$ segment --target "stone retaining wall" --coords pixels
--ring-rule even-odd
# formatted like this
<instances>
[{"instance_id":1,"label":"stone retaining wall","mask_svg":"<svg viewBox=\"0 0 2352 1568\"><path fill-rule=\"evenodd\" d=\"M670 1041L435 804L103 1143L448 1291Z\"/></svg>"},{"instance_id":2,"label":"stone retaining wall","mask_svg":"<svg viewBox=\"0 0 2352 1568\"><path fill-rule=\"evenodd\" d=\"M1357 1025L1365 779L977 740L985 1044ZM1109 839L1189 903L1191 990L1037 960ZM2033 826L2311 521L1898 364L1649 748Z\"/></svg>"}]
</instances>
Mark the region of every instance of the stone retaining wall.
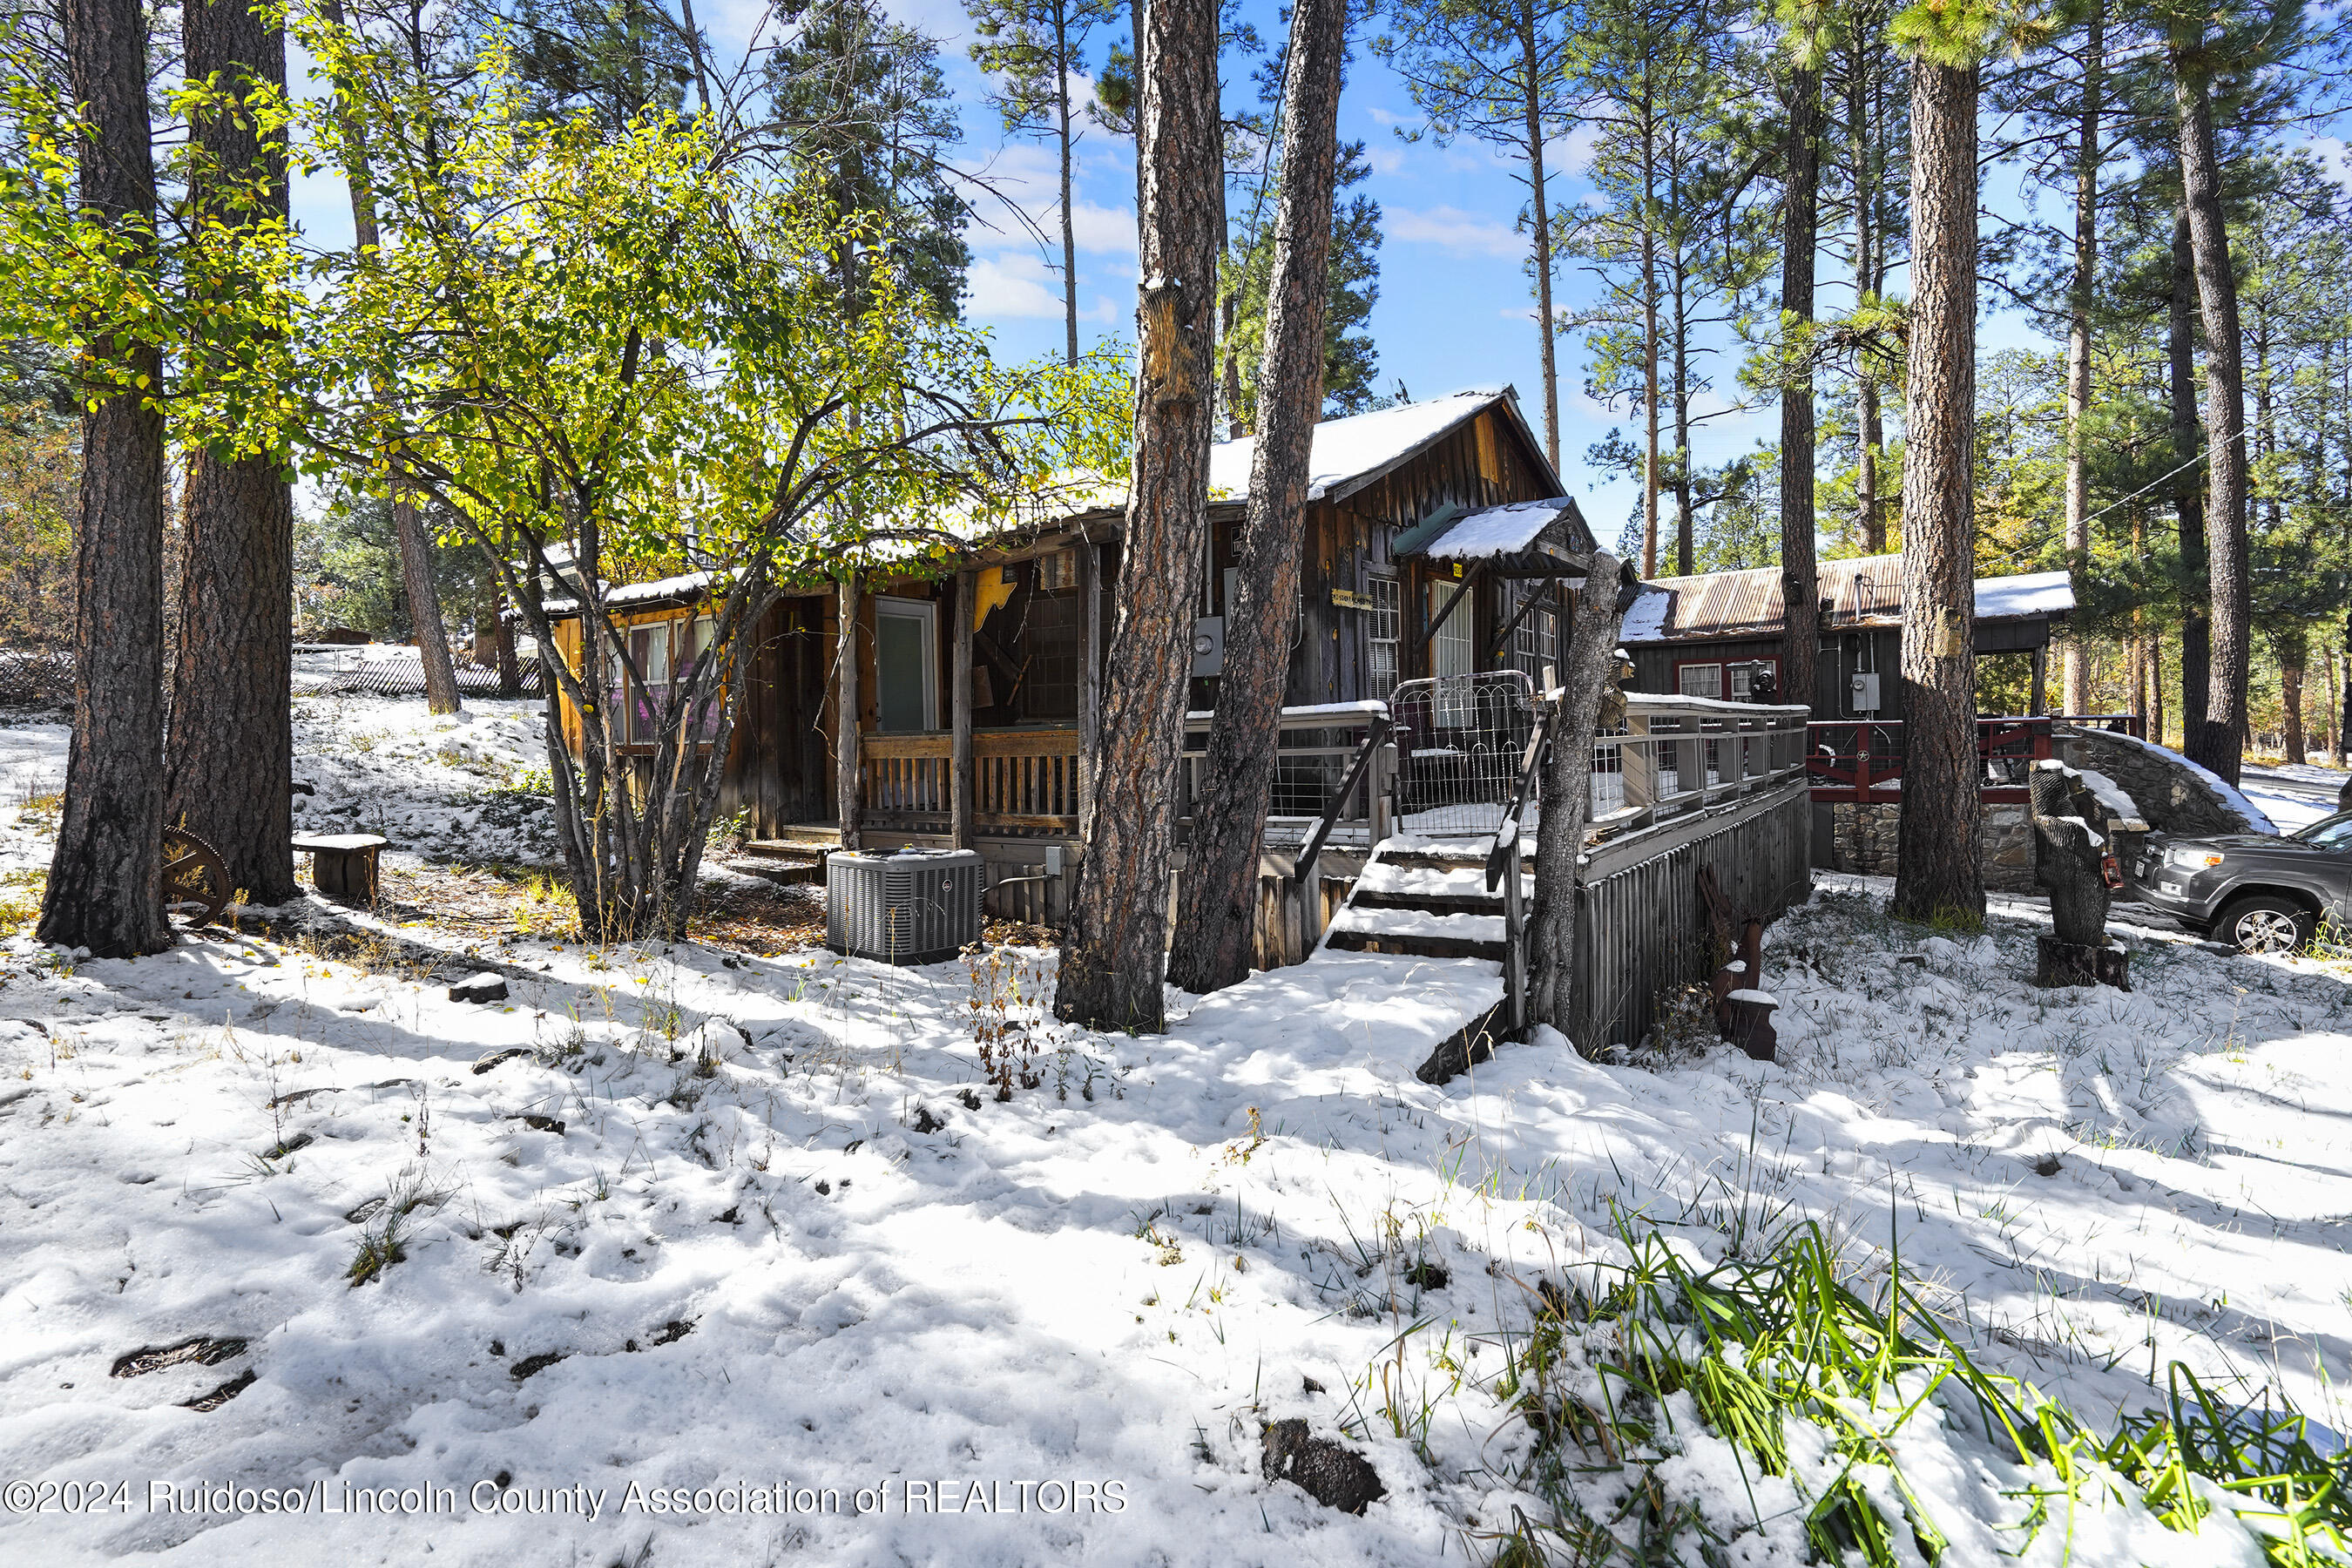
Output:
<instances>
[{"instance_id":1,"label":"stone retaining wall","mask_svg":"<svg viewBox=\"0 0 2352 1568\"><path fill-rule=\"evenodd\" d=\"M1900 806L1895 804L1857 804L1848 802L1831 805L1831 831L1822 864L1825 868L1850 873L1890 877L1895 874ZM2019 804L1989 804L1982 807L1981 841L1987 888L2010 892L2034 892L2032 837L2028 808Z\"/></svg>"},{"instance_id":2,"label":"stone retaining wall","mask_svg":"<svg viewBox=\"0 0 2352 1568\"><path fill-rule=\"evenodd\" d=\"M2169 834L2197 837L2258 831L2182 756L2167 749L2147 746L2107 731L2063 727L2054 731L2058 752L2070 767L2102 773L2130 796L2151 828Z\"/></svg>"}]
</instances>

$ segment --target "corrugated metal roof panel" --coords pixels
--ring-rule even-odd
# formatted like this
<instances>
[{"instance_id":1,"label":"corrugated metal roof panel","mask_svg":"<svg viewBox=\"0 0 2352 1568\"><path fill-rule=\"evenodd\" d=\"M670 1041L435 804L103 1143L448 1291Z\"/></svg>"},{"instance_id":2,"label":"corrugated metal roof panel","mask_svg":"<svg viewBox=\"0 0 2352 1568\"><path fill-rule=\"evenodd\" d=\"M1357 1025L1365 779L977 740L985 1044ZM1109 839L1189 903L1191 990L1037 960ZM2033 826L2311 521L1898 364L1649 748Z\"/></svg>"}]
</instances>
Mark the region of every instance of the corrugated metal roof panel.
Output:
<instances>
[{"instance_id":1,"label":"corrugated metal roof panel","mask_svg":"<svg viewBox=\"0 0 2352 1568\"><path fill-rule=\"evenodd\" d=\"M1782 575L1777 566L1653 580L1650 586L1671 596L1669 609L1643 616L1637 632L1629 625L1625 636L1644 641L1723 637L1755 632L1777 632L1784 618ZM1887 555L1822 561L1818 568L1822 595L1832 602L1825 627L1898 624L1902 616L1902 556ZM2036 616L2062 616L2073 609L2073 597L2063 573L1979 581L1979 620Z\"/></svg>"}]
</instances>

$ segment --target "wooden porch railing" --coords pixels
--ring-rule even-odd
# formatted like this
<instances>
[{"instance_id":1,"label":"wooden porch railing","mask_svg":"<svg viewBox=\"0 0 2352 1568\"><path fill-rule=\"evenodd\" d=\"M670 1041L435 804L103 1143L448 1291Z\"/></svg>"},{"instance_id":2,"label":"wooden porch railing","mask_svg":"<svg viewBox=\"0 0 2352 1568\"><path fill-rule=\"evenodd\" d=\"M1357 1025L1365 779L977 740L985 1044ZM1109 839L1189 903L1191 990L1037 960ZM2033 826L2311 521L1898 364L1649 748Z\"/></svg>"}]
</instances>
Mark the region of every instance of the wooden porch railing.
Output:
<instances>
[{"instance_id":1,"label":"wooden porch railing","mask_svg":"<svg viewBox=\"0 0 2352 1568\"><path fill-rule=\"evenodd\" d=\"M1899 721L1837 720L1809 724L1807 768L1816 803L1899 804L1906 751L1904 722ZM1982 799L1990 803L2022 804L2029 799L2025 779L2033 763L2055 755L2052 727L2061 724L2111 730L2145 739L2145 719L2126 713L1980 718L1978 721L1978 753L1984 770Z\"/></svg>"},{"instance_id":2,"label":"wooden porch railing","mask_svg":"<svg viewBox=\"0 0 2352 1568\"><path fill-rule=\"evenodd\" d=\"M1735 796L1803 775L1808 710L1801 706L1770 706L1629 691L1623 733L1596 737L1592 767L1591 831L1611 837Z\"/></svg>"},{"instance_id":3,"label":"wooden porch railing","mask_svg":"<svg viewBox=\"0 0 2352 1568\"><path fill-rule=\"evenodd\" d=\"M1076 832L1079 744L1076 728L1048 728L975 731L972 735L974 827ZM860 735L860 805L863 819L877 826L944 828L951 815L953 736L944 731Z\"/></svg>"}]
</instances>

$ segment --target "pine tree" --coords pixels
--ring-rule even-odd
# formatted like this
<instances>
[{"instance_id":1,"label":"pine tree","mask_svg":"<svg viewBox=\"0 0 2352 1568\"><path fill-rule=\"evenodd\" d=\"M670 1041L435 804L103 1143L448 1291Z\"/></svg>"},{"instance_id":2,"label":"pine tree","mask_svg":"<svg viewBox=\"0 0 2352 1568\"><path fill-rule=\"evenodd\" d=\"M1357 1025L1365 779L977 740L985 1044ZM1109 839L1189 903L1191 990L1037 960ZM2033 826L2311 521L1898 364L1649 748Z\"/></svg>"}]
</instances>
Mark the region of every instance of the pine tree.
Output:
<instances>
[{"instance_id":1,"label":"pine tree","mask_svg":"<svg viewBox=\"0 0 2352 1568\"><path fill-rule=\"evenodd\" d=\"M118 337L102 325L85 340L82 376L91 384L83 417L77 547L77 683L63 810L36 935L43 942L107 956L129 956L166 947L172 940L162 911L160 849L163 826L161 568L164 492L162 353L131 332ZM156 195L147 88L147 27L138 0L68 0L61 14L72 95L87 123L79 155L79 198L89 218L122 248L117 264L129 273L152 272L155 260Z\"/></svg>"},{"instance_id":2,"label":"pine tree","mask_svg":"<svg viewBox=\"0 0 2352 1568\"><path fill-rule=\"evenodd\" d=\"M1519 226L1530 237L1528 267L1538 326L1546 452L1555 468L1560 460L1552 223L1549 152L1572 121L1570 60L1577 43L1579 9L1566 0L1402 0L1389 14L1393 30L1374 40L1373 53L1398 71L1415 104L1430 118L1428 126L1399 132L1408 142L1427 133L1442 146L1464 135L1496 149L1514 164L1515 177L1528 190Z\"/></svg>"},{"instance_id":3,"label":"pine tree","mask_svg":"<svg viewBox=\"0 0 2352 1568\"><path fill-rule=\"evenodd\" d=\"M1114 0L967 0L977 39L971 51L975 63L996 80L988 100L1001 116L1006 132L1052 141L1058 155L1058 201L1067 363L1075 365L1079 358L1077 276L1074 216L1075 149L1083 133L1083 114L1074 112L1072 82L1086 71L1090 35L1121 15Z\"/></svg>"},{"instance_id":4,"label":"pine tree","mask_svg":"<svg viewBox=\"0 0 2352 1568\"><path fill-rule=\"evenodd\" d=\"M793 156L824 171L824 191L837 213L864 216L873 226L869 244L886 245L908 280L929 295L942 318L958 317L971 254L961 234L971 213L946 158L961 132L940 65L936 42L911 26L891 21L875 0L826 0L797 16L800 30L769 57L764 76L774 115L786 127ZM853 294L859 264L856 255L838 259Z\"/></svg>"},{"instance_id":5,"label":"pine tree","mask_svg":"<svg viewBox=\"0 0 2352 1568\"><path fill-rule=\"evenodd\" d=\"M1346 194L1370 175L1363 142L1339 144L1334 149L1330 230L1327 249L1327 283L1320 312L1324 348L1321 373L1322 408L1328 416L1364 412L1377 404L1378 350L1365 326L1380 296L1379 285L1381 208L1369 195ZM1221 282L1221 418L1234 437L1253 433L1260 424L1259 380L1265 351L1269 287L1275 269L1277 226L1274 219L1286 196L1279 159L1253 193L1252 211L1243 214L1226 254Z\"/></svg>"}]
</instances>

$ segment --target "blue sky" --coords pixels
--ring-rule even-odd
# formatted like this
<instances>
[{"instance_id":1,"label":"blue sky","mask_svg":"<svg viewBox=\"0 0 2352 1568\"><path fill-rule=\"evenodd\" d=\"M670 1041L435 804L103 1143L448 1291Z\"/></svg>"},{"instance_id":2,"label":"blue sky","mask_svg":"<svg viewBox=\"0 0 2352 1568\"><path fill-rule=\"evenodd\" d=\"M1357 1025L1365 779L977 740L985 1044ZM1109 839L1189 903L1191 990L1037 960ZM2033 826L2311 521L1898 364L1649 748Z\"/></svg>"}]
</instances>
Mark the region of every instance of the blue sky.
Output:
<instances>
[{"instance_id":1,"label":"blue sky","mask_svg":"<svg viewBox=\"0 0 2352 1568\"><path fill-rule=\"evenodd\" d=\"M1526 192L1499 156L1477 142L1405 144L1396 133L1419 119L1402 85L1359 44L1339 112L1342 138L1364 140L1372 174L1364 189L1385 209L1380 300L1370 321L1384 393L1401 380L1416 399L1476 384L1515 384L1531 426L1541 432L1538 339L1525 268L1526 238L1512 227ZM967 52L971 28L961 0L890 0L892 14L937 37L965 136L960 160L1021 205L1051 238L1051 257L1003 205L982 197L968 239L973 253L966 315L992 331L1005 358L1060 353L1063 337L1054 153L1045 142L1004 140ZM1081 142L1076 204L1083 339L1131 335L1135 281L1134 174L1130 142L1096 128ZM1562 476L1605 540L1612 541L1639 497L1634 481L1588 468L1583 453L1614 426L1637 434L1630 409L1609 410L1584 394L1584 346L1569 337L1559 341ZM1700 463L1717 463L1778 436L1777 404L1711 421L1695 440ZM707 0L696 8L719 61L737 59L764 10L760 0ZM300 182L295 214L319 242L347 243L350 216L340 180ZM1573 134L1552 148L1551 203L1561 209L1591 194L1580 174L1583 147ZM1980 330L1980 353L2041 341L2015 312L1989 312ZM1555 285L1563 310L1591 301L1598 290L1591 279L1563 268ZM2013 213L2022 207L2014 174L1996 169L1987 182L1991 205ZM1271 44L1279 37L1279 13L1271 0L1249 0L1244 11ZM1251 92L1247 61L1228 61L1228 102ZM1821 309L1839 310L1846 299L1825 256ZM1736 389L1736 348L1709 366L1720 389ZM2320 148L2349 184L2344 142L2326 139ZM1899 269L1892 289L1908 291Z\"/></svg>"}]
</instances>

